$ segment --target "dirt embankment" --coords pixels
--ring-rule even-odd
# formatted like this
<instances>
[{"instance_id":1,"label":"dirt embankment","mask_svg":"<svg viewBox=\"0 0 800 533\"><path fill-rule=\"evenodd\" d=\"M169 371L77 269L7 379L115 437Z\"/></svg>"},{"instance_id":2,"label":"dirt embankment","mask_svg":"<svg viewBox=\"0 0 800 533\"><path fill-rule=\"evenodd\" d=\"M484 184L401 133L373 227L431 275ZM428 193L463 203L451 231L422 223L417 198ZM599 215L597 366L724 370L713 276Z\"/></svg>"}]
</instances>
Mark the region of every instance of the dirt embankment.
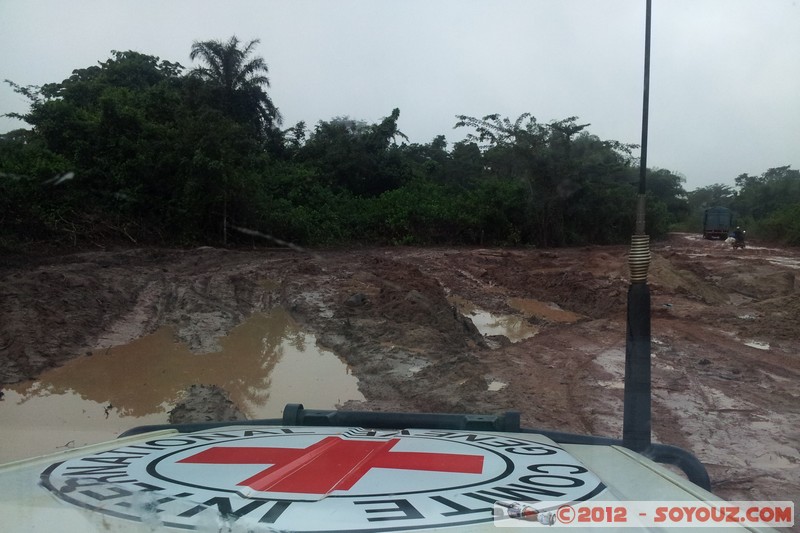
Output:
<instances>
[{"instance_id":1,"label":"dirt embankment","mask_svg":"<svg viewBox=\"0 0 800 533\"><path fill-rule=\"evenodd\" d=\"M283 307L317 335L319 343L336 352L351 368L367 401L347 408L492 413L519 409L525 426L612 436L621 435L627 277L626 247L593 247L561 250L439 249L396 248L301 253L292 251L146 250L83 253L42 259L7 258L0 261L0 381L18 382L87 352L128 342L168 324L193 351L213 352L218 339L255 312ZM709 467L717 494L730 499L800 500L800 388L797 279L800 256L796 251L749 248L741 252L688 235L675 235L667 242L655 244L651 271L654 439L689 449ZM454 303L456 296L492 313L521 316L540 330L537 335L519 342L484 337Z\"/></svg>"}]
</instances>

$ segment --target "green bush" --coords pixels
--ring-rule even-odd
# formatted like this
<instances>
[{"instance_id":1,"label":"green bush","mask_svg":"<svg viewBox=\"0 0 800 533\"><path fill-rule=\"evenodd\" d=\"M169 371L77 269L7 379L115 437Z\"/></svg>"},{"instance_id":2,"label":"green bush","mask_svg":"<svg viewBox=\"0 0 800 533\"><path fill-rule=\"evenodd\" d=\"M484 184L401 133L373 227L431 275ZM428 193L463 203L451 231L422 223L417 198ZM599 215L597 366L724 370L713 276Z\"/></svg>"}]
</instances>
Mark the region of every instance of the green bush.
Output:
<instances>
[{"instance_id":1,"label":"green bush","mask_svg":"<svg viewBox=\"0 0 800 533\"><path fill-rule=\"evenodd\" d=\"M757 226L757 235L762 238L772 241L779 242L791 246L800 246L800 203L783 208L765 219L759 222Z\"/></svg>"}]
</instances>

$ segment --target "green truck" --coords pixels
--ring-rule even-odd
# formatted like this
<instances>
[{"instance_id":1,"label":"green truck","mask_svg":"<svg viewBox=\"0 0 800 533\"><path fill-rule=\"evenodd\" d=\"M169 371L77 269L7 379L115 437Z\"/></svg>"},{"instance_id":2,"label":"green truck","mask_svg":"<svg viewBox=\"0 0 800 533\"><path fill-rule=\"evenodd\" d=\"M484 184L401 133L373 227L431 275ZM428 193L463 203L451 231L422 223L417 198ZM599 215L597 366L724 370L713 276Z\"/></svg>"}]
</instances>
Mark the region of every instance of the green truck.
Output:
<instances>
[{"instance_id":1,"label":"green truck","mask_svg":"<svg viewBox=\"0 0 800 533\"><path fill-rule=\"evenodd\" d=\"M729 208L721 207L712 207L704 210L703 223L703 237L707 239L726 239L729 235L729 233L733 227L733 215Z\"/></svg>"}]
</instances>

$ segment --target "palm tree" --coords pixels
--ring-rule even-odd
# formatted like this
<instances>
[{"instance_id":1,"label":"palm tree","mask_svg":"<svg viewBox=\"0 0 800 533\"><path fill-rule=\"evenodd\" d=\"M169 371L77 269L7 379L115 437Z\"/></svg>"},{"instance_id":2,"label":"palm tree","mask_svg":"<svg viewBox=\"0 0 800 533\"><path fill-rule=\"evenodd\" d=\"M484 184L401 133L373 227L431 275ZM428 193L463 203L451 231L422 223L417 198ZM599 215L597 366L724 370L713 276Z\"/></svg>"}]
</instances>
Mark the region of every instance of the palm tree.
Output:
<instances>
[{"instance_id":1,"label":"palm tree","mask_svg":"<svg viewBox=\"0 0 800 533\"><path fill-rule=\"evenodd\" d=\"M261 56L249 58L255 47L261 40L253 39L240 48L240 42L235 35L226 42L214 40L193 42L190 54L190 60L198 59L205 65L194 68L190 74L211 84L219 94L219 100L224 111L237 121L254 126L259 135L266 135L273 127L281 124L281 116L265 89L270 86L267 64Z\"/></svg>"}]
</instances>

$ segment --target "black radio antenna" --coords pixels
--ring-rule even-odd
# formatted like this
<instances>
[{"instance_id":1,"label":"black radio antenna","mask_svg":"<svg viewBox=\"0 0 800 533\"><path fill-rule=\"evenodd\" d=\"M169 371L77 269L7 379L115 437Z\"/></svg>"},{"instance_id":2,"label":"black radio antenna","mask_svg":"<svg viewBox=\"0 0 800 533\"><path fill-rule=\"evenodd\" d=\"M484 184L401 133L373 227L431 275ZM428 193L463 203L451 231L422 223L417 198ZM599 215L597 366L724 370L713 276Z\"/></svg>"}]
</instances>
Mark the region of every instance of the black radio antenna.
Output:
<instances>
[{"instance_id":1,"label":"black radio antenna","mask_svg":"<svg viewBox=\"0 0 800 533\"><path fill-rule=\"evenodd\" d=\"M639 180L635 229L632 239L629 257L630 281L627 299L627 314L623 427L623 446L636 451L643 451L651 445L651 324L650 295L647 278L650 261L649 237L645 230L645 207L649 96L651 20L651 0L646 0L645 44L642 133Z\"/></svg>"}]
</instances>

